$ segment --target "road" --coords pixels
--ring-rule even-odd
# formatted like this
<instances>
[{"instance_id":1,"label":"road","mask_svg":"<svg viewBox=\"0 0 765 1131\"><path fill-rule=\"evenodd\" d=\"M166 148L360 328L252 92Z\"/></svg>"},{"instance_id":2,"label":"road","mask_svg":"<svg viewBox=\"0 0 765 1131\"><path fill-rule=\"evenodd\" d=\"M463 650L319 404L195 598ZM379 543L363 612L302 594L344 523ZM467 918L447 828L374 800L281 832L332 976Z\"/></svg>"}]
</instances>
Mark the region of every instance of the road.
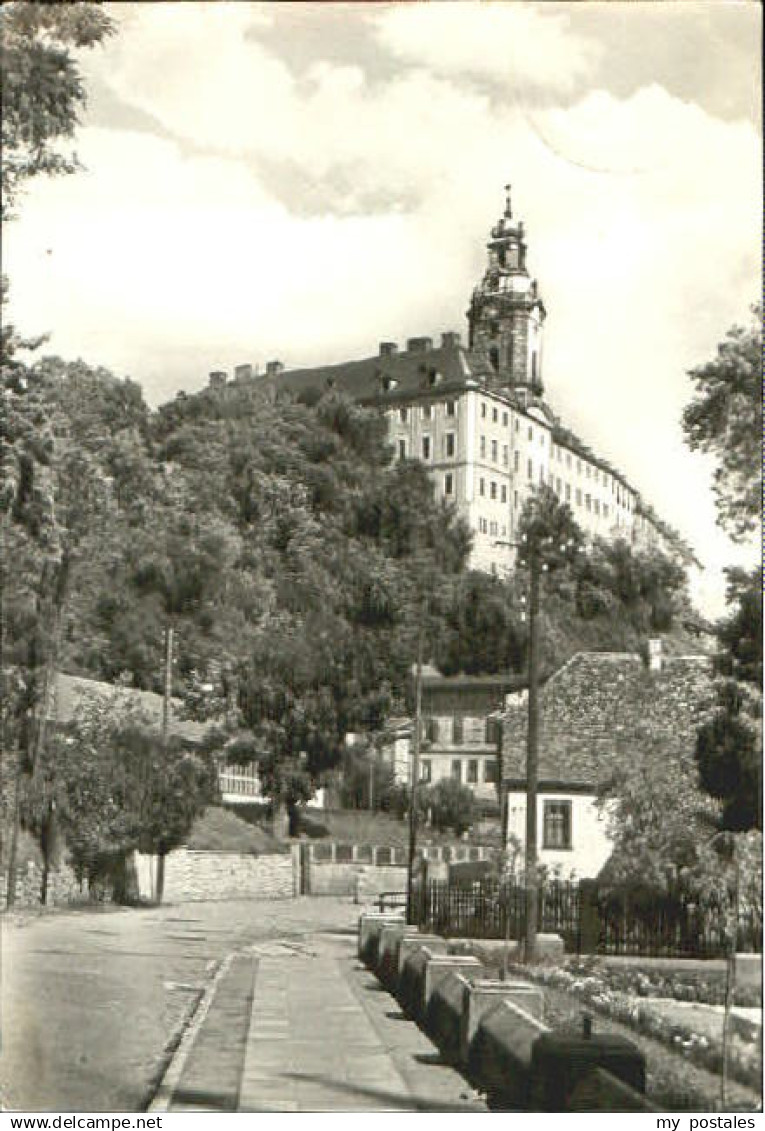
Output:
<instances>
[{"instance_id":1,"label":"road","mask_svg":"<svg viewBox=\"0 0 765 1131\"><path fill-rule=\"evenodd\" d=\"M19 1111L140 1112L152 1101L154 1110L263 1111L370 1110L485 1111L456 1072L443 1063L434 1047L355 959L355 938L359 909L347 900L302 898L270 902L208 902L139 910L110 908L6 918L3 925L2 1048L0 1076L4 1108ZM184 1033L177 1051L172 1038Z\"/></svg>"}]
</instances>

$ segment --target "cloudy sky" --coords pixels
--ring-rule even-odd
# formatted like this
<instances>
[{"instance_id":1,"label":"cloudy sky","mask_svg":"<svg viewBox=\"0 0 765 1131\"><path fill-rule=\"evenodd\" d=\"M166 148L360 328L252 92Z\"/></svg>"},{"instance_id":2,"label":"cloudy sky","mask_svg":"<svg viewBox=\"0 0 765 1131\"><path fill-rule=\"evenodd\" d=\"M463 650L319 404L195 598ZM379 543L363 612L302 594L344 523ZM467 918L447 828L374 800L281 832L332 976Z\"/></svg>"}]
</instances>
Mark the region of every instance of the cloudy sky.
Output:
<instances>
[{"instance_id":1,"label":"cloudy sky","mask_svg":"<svg viewBox=\"0 0 765 1131\"><path fill-rule=\"evenodd\" d=\"M139 380L152 404L204 385L209 369L279 357L291 367L373 354L379 340L462 329L470 291L482 272L485 236L502 208L504 182L512 181L515 213L527 221L530 263L547 305L545 380L551 404L587 442L623 468L640 491L694 544L707 567L697 590L708 612L722 611L722 565L741 556L716 529L707 461L686 451L678 421L691 392L686 370L710 357L728 326L742 321L759 293L761 232L760 7L754 2L495 3L180 3L108 4L120 31L106 47L82 57L91 99L76 146L87 171L75 177L33 182L6 237L5 268L11 278L13 316L26 333L50 330L52 351L102 365Z\"/></svg>"}]
</instances>

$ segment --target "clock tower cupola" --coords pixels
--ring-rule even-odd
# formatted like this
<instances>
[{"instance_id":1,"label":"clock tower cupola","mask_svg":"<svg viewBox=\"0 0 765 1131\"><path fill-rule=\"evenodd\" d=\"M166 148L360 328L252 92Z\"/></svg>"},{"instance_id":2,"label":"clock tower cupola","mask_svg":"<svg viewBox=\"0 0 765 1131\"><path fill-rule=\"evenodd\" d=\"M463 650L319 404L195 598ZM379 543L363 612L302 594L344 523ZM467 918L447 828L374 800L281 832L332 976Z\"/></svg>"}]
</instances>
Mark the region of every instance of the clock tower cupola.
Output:
<instances>
[{"instance_id":1,"label":"clock tower cupola","mask_svg":"<svg viewBox=\"0 0 765 1131\"><path fill-rule=\"evenodd\" d=\"M526 264L527 247L523 222L513 219L510 191L508 184L504 214L494 226L487 244L488 263L482 280L473 292L468 313L470 348L485 355L491 370L490 386L521 391L535 395L542 395L542 333L546 312L535 280L530 277Z\"/></svg>"}]
</instances>

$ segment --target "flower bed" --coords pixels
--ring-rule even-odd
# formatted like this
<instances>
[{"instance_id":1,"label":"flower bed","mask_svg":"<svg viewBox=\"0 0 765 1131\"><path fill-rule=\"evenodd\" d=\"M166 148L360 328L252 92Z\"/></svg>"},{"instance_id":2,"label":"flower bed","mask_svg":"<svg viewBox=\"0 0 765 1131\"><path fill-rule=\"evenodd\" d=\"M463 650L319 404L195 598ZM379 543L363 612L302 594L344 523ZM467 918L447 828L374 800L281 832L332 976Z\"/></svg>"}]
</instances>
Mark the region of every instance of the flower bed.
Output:
<instances>
[{"instance_id":1,"label":"flower bed","mask_svg":"<svg viewBox=\"0 0 765 1131\"><path fill-rule=\"evenodd\" d=\"M570 972L587 976L595 971L609 989L644 997L671 998L678 1001L695 1002L711 1005L722 1005L725 999L726 985L726 973L724 968L695 966L686 970L680 969L665 970L658 968L629 965L621 966L599 963L577 961L566 964ZM735 1004L744 1007L762 1007L762 985L737 985L735 993Z\"/></svg>"},{"instance_id":2,"label":"flower bed","mask_svg":"<svg viewBox=\"0 0 765 1131\"><path fill-rule=\"evenodd\" d=\"M573 963L565 968L550 966L532 968L519 967L516 972L544 986L551 986L564 990L607 1018L623 1023L638 1032L651 1037L699 1066L716 1073L722 1072L721 1019L719 1037L710 1031L709 1025L695 1026L692 1018L668 1015L665 1009L660 1010L652 1006L645 983L643 995L636 988L630 992L613 987L607 978L610 971L587 963ZM731 1037L728 1055L728 1069L730 1076L751 1087L759 1086L761 1071L761 1050L758 1042L737 1034ZM629 971L630 977L639 978L641 971Z\"/></svg>"}]
</instances>

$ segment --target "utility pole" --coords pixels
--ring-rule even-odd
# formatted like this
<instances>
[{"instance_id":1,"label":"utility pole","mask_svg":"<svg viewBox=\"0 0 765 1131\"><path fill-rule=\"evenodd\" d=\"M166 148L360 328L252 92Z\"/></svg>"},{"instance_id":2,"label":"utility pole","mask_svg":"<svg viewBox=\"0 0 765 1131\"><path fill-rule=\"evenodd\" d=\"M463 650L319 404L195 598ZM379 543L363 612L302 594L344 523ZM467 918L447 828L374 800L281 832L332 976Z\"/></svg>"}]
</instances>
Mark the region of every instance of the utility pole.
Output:
<instances>
[{"instance_id":1,"label":"utility pole","mask_svg":"<svg viewBox=\"0 0 765 1131\"><path fill-rule=\"evenodd\" d=\"M174 628L169 620L166 630L166 645L164 679L164 687L161 736L163 752L166 752L168 746L171 712L173 651L174 643Z\"/></svg>"},{"instance_id":2,"label":"utility pole","mask_svg":"<svg viewBox=\"0 0 765 1131\"><path fill-rule=\"evenodd\" d=\"M524 960L528 964L535 960L538 924L537 817L539 720L539 649L538 626L541 564L538 537L532 537L529 544L529 563L530 582L529 605L529 667L526 799L525 876L525 906L526 914Z\"/></svg>"},{"instance_id":3,"label":"utility pole","mask_svg":"<svg viewBox=\"0 0 765 1131\"><path fill-rule=\"evenodd\" d=\"M407 884L407 922L411 923L413 919L413 886L417 831L417 805L418 797L422 707L423 621L421 612L418 633L415 684L415 715L411 771L412 777L410 795L409 830L409 842Z\"/></svg>"}]
</instances>

